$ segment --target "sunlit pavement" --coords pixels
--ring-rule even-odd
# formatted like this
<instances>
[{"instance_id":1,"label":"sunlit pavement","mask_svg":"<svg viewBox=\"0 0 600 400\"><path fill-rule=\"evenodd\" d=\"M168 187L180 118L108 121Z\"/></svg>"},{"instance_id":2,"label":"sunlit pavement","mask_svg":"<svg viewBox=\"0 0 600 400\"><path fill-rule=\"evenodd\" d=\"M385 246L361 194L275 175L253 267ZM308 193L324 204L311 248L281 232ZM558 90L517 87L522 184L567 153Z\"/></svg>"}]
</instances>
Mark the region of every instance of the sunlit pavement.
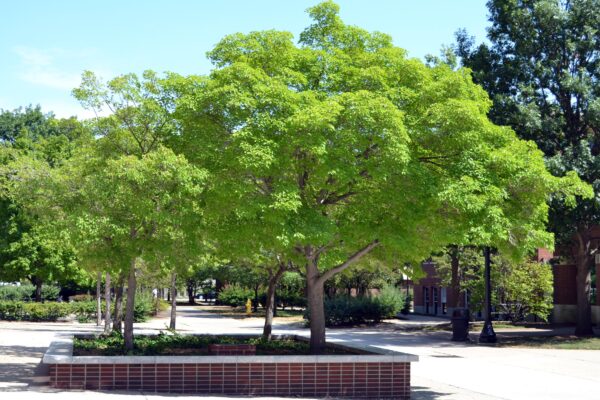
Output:
<instances>
[{"instance_id":1,"label":"sunlit pavement","mask_svg":"<svg viewBox=\"0 0 600 400\"><path fill-rule=\"evenodd\" d=\"M412 364L413 399L444 399L600 399L600 351L531 349L486 347L450 342L448 331L426 332L402 329L402 322L373 328L337 329L328 330L328 340L387 348L419 355L420 361ZM0 322L0 390L2 399L58 398L63 399L81 399L82 392L55 391L43 385L42 370L39 361L55 334L98 331L94 324ZM183 333L256 333L262 330L262 319L233 319L203 312L193 307L179 306L177 328ZM227 397L160 395L141 393L107 393L85 391L85 399L101 398L106 399L135 398L222 399ZM154 333L166 329L169 320L164 318L137 325L137 332ZM275 325L275 333L289 333L307 335L308 331L299 322ZM263 397L259 399L281 399L273 397Z\"/></svg>"}]
</instances>

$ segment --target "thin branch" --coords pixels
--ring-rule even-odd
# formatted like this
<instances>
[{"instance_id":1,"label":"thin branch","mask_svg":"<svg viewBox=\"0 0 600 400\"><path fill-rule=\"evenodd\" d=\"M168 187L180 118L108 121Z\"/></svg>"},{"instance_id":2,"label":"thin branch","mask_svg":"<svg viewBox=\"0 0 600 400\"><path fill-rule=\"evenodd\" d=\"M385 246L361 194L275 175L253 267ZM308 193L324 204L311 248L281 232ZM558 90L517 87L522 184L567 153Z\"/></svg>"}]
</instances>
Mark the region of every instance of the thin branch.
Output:
<instances>
[{"instance_id":1,"label":"thin branch","mask_svg":"<svg viewBox=\"0 0 600 400\"><path fill-rule=\"evenodd\" d=\"M350 191L349 192L339 195L333 196L335 195L330 195L326 198L321 201L321 204L326 205L333 205L345 200L352 196L356 194L356 192Z\"/></svg>"}]
</instances>

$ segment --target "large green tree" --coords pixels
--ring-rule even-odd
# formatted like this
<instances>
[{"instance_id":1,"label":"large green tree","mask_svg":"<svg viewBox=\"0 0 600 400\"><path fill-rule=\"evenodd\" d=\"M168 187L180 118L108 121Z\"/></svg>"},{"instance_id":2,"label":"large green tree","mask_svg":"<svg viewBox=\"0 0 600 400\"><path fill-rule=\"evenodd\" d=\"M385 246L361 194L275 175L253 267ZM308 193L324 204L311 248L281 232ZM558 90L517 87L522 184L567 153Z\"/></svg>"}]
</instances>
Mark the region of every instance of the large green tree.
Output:
<instances>
[{"instance_id":1,"label":"large green tree","mask_svg":"<svg viewBox=\"0 0 600 400\"><path fill-rule=\"evenodd\" d=\"M427 66L417 60L406 58L405 51L393 45L390 36L344 24L338 16L338 5L327 1L308 10L313 22L301 35L298 47L289 32L268 31L226 36L208 55L216 67L208 77L173 78L173 87L179 91L176 114L181 128L181 150L193 161L208 169L212 177L206 200L207 217L217 225L231 227L232 234L248 233L239 246L254 242L302 267L306 279L312 352L322 352L325 344L325 324L323 300L325 282L367 256L385 262L401 260L418 262L447 243L460 242L469 235L477 237L479 242L525 251L537 245L551 244L552 236L545 231L548 195L561 187L568 193L586 193L572 174L561 180L548 174L541 154L534 143L518 140L512 130L491 124L486 115L491 104L484 90L473 83L467 70L454 71L446 65Z\"/></svg>"},{"instance_id":2,"label":"large green tree","mask_svg":"<svg viewBox=\"0 0 600 400\"><path fill-rule=\"evenodd\" d=\"M495 123L512 127L520 137L535 141L545 154L548 166L555 175L562 176L569 171L576 171L579 177L593 186L596 195L591 198L578 200L576 207L566 207L559 202L554 202L551 211L551 230L555 233L560 247L569 253L577 268L577 335L592 335L590 296L591 280L590 271L599 248L600 238L594 235L592 228L600 223L600 205L598 201L600 190L600 40L600 0L493 0L488 2L490 13L489 44L474 45L474 40L463 31L458 33L456 50L464 65L472 69L474 81L482 85L488 92L493 102L489 115Z\"/></svg>"}]
</instances>

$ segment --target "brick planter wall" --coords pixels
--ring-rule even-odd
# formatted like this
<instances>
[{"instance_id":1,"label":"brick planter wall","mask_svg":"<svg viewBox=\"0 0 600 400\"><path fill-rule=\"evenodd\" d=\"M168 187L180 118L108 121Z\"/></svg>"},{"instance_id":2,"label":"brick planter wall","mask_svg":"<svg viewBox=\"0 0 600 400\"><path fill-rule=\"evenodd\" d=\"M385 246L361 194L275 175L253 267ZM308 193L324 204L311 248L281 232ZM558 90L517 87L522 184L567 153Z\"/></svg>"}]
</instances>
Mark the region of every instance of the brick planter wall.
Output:
<instances>
[{"instance_id":1,"label":"brick planter wall","mask_svg":"<svg viewBox=\"0 0 600 400\"><path fill-rule=\"evenodd\" d=\"M379 349L380 354L303 356L265 356L241 355L193 356L72 356L72 338L53 342L45 356L43 362L49 364L50 386L62 389L113 390L176 393L310 397L334 397L372 399L410 399L410 362L418 360L416 356Z\"/></svg>"},{"instance_id":2,"label":"brick planter wall","mask_svg":"<svg viewBox=\"0 0 600 400\"><path fill-rule=\"evenodd\" d=\"M55 388L68 389L111 390L141 390L148 392L249 395L322 397L327 396L354 398L393 399L408 399L410 395L410 363L267 363L153 364L58 364L50 365L50 385Z\"/></svg>"}]
</instances>

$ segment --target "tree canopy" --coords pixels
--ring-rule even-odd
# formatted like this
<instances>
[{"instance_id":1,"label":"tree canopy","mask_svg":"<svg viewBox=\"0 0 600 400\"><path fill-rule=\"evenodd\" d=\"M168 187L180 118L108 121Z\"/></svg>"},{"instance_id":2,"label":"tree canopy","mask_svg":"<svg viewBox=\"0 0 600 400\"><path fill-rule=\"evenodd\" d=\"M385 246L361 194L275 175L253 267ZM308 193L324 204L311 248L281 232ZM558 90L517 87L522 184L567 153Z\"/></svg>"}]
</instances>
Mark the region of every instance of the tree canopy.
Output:
<instances>
[{"instance_id":1,"label":"tree canopy","mask_svg":"<svg viewBox=\"0 0 600 400\"><path fill-rule=\"evenodd\" d=\"M298 47L288 32L266 31L226 36L208 55L216 67L209 76L180 80L173 86L179 93L175 114L182 128L183 153L209 170L212 178L206 205L208 215L235 229L239 241L266 245L306 268L310 312L322 312L322 283L366 255L383 260L421 261L433 250L467 236L481 243L523 252L538 246L551 245L552 237L545 229L548 208L546 202L551 194L573 203L574 194L589 195L589 189L570 172L562 180L547 173L541 153L532 142L519 140L511 129L492 124L486 116L492 103L483 89L473 83L468 69L454 70L443 64L430 67L417 60L406 58L405 51L393 45L390 36L343 24L336 4L327 1L309 9L313 23L301 34ZM323 346L324 330L317 326L319 318L310 317L313 351Z\"/></svg>"}]
</instances>

